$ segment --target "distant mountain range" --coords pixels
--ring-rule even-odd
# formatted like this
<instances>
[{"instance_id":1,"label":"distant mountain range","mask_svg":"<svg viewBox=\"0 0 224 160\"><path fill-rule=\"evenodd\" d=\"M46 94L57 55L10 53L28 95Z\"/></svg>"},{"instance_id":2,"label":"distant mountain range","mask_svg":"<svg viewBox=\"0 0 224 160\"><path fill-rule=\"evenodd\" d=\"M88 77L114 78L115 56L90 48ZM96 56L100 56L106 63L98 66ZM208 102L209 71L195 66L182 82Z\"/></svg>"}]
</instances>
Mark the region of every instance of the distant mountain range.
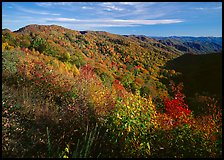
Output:
<instances>
[{"instance_id":1,"label":"distant mountain range","mask_svg":"<svg viewBox=\"0 0 224 160\"><path fill-rule=\"evenodd\" d=\"M177 36L172 36L170 37L151 37L153 38L165 45L174 47L178 50L184 53L205 54L208 53L217 52L221 52L222 50L222 37L199 37Z\"/></svg>"},{"instance_id":2,"label":"distant mountain range","mask_svg":"<svg viewBox=\"0 0 224 160\"><path fill-rule=\"evenodd\" d=\"M136 37L139 41L139 43L141 43L149 45L163 49L170 52L177 53L177 52L185 54L185 53L198 54L204 54L211 53L222 52L222 37L199 37L183 36L179 36L159 37L152 36L138 35L123 35L123 37L127 37L136 39ZM32 28L33 31L37 30L43 27L44 26L38 25L28 25L28 26L21 28L13 33L18 33L25 32L31 28ZM87 33L104 34L110 34L110 33L103 31L75 31L78 33L83 35ZM11 32L10 30L6 29L2 29L3 32ZM52 25L50 26L57 27L56 25ZM121 35L116 35L119 36Z\"/></svg>"}]
</instances>

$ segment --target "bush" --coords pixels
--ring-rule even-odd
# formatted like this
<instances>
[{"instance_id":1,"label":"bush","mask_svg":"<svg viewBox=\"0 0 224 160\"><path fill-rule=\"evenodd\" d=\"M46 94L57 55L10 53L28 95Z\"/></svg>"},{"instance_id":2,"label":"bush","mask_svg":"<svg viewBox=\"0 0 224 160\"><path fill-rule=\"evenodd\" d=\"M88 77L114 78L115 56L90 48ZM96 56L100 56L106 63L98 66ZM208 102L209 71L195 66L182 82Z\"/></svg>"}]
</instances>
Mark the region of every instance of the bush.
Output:
<instances>
[{"instance_id":1,"label":"bush","mask_svg":"<svg viewBox=\"0 0 224 160\"><path fill-rule=\"evenodd\" d=\"M38 37L36 37L36 38L32 40L31 45L30 47L33 48L38 51L42 53L47 49L47 45L48 45L46 40L42 38Z\"/></svg>"},{"instance_id":2,"label":"bush","mask_svg":"<svg viewBox=\"0 0 224 160\"><path fill-rule=\"evenodd\" d=\"M184 126L180 128L178 127L174 129L165 131L163 130L155 130L153 133L152 146L152 157L156 158L160 157L161 158L201 158L210 157L211 155L208 148L207 147L207 143L204 138L203 140L203 135L202 133L197 131L190 128L189 129L189 125L184 125Z\"/></svg>"},{"instance_id":3,"label":"bush","mask_svg":"<svg viewBox=\"0 0 224 160\"><path fill-rule=\"evenodd\" d=\"M140 91L140 95L143 97L148 97L150 93L150 90L148 86L144 86L142 87L141 87Z\"/></svg>"},{"instance_id":4,"label":"bush","mask_svg":"<svg viewBox=\"0 0 224 160\"><path fill-rule=\"evenodd\" d=\"M148 134L150 134L150 128L152 127L151 118L155 112L155 108L152 103L152 101L147 99L143 98L137 93L136 95L130 94L126 97L118 99L113 113L108 120L107 126L111 135L111 139L116 144L120 151L121 157L149 157L151 153L150 146L150 142L148 138Z\"/></svg>"}]
</instances>

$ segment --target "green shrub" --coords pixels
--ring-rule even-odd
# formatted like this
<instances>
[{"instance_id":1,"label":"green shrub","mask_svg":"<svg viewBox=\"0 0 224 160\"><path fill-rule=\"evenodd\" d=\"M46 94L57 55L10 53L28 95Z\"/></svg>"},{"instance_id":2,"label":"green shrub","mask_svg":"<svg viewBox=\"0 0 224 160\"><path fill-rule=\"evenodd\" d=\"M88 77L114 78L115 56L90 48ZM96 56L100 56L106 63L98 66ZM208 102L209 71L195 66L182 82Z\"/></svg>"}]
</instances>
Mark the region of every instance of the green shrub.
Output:
<instances>
[{"instance_id":1,"label":"green shrub","mask_svg":"<svg viewBox=\"0 0 224 160\"><path fill-rule=\"evenodd\" d=\"M142 98L138 91L136 95L131 94L127 97L118 99L114 112L110 117L107 124L112 140L119 149L120 151L121 157L149 157L151 154L149 135L150 133L150 129L152 126L151 122L151 118L153 115L155 107L153 105L151 100L149 99Z\"/></svg>"},{"instance_id":2,"label":"green shrub","mask_svg":"<svg viewBox=\"0 0 224 160\"><path fill-rule=\"evenodd\" d=\"M142 87L141 87L140 91L140 95L143 97L148 97L150 93L150 90L148 86L144 86Z\"/></svg>"},{"instance_id":3,"label":"green shrub","mask_svg":"<svg viewBox=\"0 0 224 160\"><path fill-rule=\"evenodd\" d=\"M155 130L152 135L151 139L152 145L152 157L155 158L201 158L212 157L211 150L212 152L211 147L216 147L214 146L209 146L208 141L203 138L203 133L199 131L191 129L188 125L184 125L182 128L178 127L174 129L170 130L162 131L164 130Z\"/></svg>"},{"instance_id":4,"label":"green shrub","mask_svg":"<svg viewBox=\"0 0 224 160\"><path fill-rule=\"evenodd\" d=\"M48 45L46 40L42 38L38 37L36 37L36 38L32 40L31 45L30 47L33 48L38 51L42 53L43 52L47 49L47 45Z\"/></svg>"}]
</instances>

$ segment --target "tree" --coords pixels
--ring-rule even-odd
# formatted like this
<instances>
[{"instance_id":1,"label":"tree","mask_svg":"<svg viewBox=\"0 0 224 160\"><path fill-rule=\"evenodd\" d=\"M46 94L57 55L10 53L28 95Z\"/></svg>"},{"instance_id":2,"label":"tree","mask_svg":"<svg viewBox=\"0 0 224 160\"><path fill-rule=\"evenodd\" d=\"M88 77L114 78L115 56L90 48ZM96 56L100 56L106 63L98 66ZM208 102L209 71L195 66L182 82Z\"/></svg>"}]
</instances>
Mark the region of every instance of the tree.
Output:
<instances>
[{"instance_id":1,"label":"tree","mask_svg":"<svg viewBox=\"0 0 224 160\"><path fill-rule=\"evenodd\" d=\"M148 97L150 93L150 90L148 86L144 86L142 87L141 87L140 91L140 95L143 97Z\"/></svg>"},{"instance_id":2,"label":"tree","mask_svg":"<svg viewBox=\"0 0 224 160\"><path fill-rule=\"evenodd\" d=\"M70 60L70 56L71 57L69 52L66 52L65 55L64 53L62 58L64 62L68 62Z\"/></svg>"},{"instance_id":3,"label":"tree","mask_svg":"<svg viewBox=\"0 0 224 160\"><path fill-rule=\"evenodd\" d=\"M47 49L47 43L45 39L38 37L37 37L34 39L33 40L31 43L31 48L35 48L33 49L37 50L42 53Z\"/></svg>"},{"instance_id":4,"label":"tree","mask_svg":"<svg viewBox=\"0 0 224 160\"><path fill-rule=\"evenodd\" d=\"M74 64L72 68L72 71L74 75L79 75L80 73L78 69L75 64Z\"/></svg>"}]
</instances>

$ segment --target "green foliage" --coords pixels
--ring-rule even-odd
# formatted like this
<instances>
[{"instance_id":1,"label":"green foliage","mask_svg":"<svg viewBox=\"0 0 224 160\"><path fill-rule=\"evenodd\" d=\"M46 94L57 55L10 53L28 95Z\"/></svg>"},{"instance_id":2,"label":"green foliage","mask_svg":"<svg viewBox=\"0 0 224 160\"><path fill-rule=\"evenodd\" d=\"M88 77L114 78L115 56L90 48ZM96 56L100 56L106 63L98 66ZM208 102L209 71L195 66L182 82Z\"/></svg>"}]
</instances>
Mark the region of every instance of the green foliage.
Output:
<instances>
[{"instance_id":1,"label":"green foliage","mask_svg":"<svg viewBox=\"0 0 224 160\"><path fill-rule=\"evenodd\" d=\"M70 58L70 62L76 65L78 68L85 65L86 64L86 60L84 58L84 56L83 56L81 51L75 51L74 56L73 54Z\"/></svg>"},{"instance_id":2,"label":"green foliage","mask_svg":"<svg viewBox=\"0 0 224 160\"><path fill-rule=\"evenodd\" d=\"M88 125L87 126L85 134L83 134L84 136L84 140L83 137L80 141L80 139L78 139L76 147L75 147L73 152L72 154L72 158L94 158L90 155L94 153L95 152L93 152L96 146L93 144L96 144L98 140L99 136L98 126L97 123L93 130L89 130ZM100 155L100 152L99 155L97 157L101 156Z\"/></svg>"},{"instance_id":3,"label":"green foliage","mask_svg":"<svg viewBox=\"0 0 224 160\"><path fill-rule=\"evenodd\" d=\"M68 40L72 42L72 43L75 42L75 38L73 34L69 33L65 33L65 37L69 39Z\"/></svg>"},{"instance_id":4,"label":"green foliage","mask_svg":"<svg viewBox=\"0 0 224 160\"><path fill-rule=\"evenodd\" d=\"M135 83L133 82L134 83L130 83L131 91L131 92L135 94L137 90L138 91L139 91L141 87Z\"/></svg>"},{"instance_id":5,"label":"green foliage","mask_svg":"<svg viewBox=\"0 0 224 160\"><path fill-rule=\"evenodd\" d=\"M3 65L2 67L5 72L3 73L7 73L14 74L17 72L17 64L19 61L17 54L15 52L20 52L22 51L17 51L11 52L13 51L4 51L6 52L2 52L2 61L3 59L2 65Z\"/></svg>"},{"instance_id":6,"label":"green foliage","mask_svg":"<svg viewBox=\"0 0 224 160\"><path fill-rule=\"evenodd\" d=\"M109 85L111 85L113 81L113 77L112 77L106 73L104 72L100 74L100 77L103 83L108 86Z\"/></svg>"},{"instance_id":7,"label":"green foliage","mask_svg":"<svg viewBox=\"0 0 224 160\"><path fill-rule=\"evenodd\" d=\"M50 135L48 127L46 127L47 136L48 142L47 140L48 144L48 154L50 158L51 156L52 149L51 144Z\"/></svg>"},{"instance_id":8,"label":"green foliage","mask_svg":"<svg viewBox=\"0 0 224 160\"><path fill-rule=\"evenodd\" d=\"M203 137L203 133L192 129L188 125L184 125L182 128L178 128L168 131L157 130L153 132L152 145L153 146L152 151L152 157L157 158L159 157L164 158L198 158L209 157L212 155L211 152L212 151L210 147L213 147L208 145L208 141L206 141Z\"/></svg>"},{"instance_id":9,"label":"green foliage","mask_svg":"<svg viewBox=\"0 0 224 160\"><path fill-rule=\"evenodd\" d=\"M113 115L111 115L107 124L110 129L111 137L114 143L118 144L121 156L124 157L148 157L151 155L150 142L147 136L150 134L151 122L151 118L154 112L154 107L151 101L141 97L137 91L137 95L132 95L132 94L127 97L123 99L118 100Z\"/></svg>"},{"instance_id":10,"label":"green foliage","mask_svg":"<svg viewBox=\"0 0 224 160\"><path fill-rule=\"evenodd\" d=\"M36 38L32 40L30 48L33 48L38 51L42 53L47 49L47 43L45 39L38 37L34 37Z\"/></svg>"},{"instance_id":11,"label":"green foliage","mask_svg":"<svg viewBox=\"0 0 224 160\"><path fill-rule=\"evenodd\" d=\"M17 43L15 35L11 32L3 32L2 39L2 43L3 43L7 42L9 45L14 47L18 45L18 41Z\"/></svg>"},{"instance_id":12,"label":"green foliage","mask_svg":"<svg viewBox=\"0 0 224 160\"><path fill-rule=\"evenodd\" d=\"M123 76L122 80L122 84L126 89L131 90L131 85L133 82L133 77L129 71L127 74L128 75Z\"/></svg>"},{"instance_id":13,"label":"green foliage","mask_svg":"<svg viewBox=\"0 0 224 160\"><path fill-rule=\"evenodd\" d=\"M149 87L145 86L141 87L140 91L140 95L143 97L148 97L150 92L150 91Z\"/></svg>"},{"instance_id":14,"label":"green foliage","mask_svg":"<svg viewBox=\"0 0 224 160\"><path fill-rule=\"evenodd\" d=\"M62 61L64 62L68 62L69 61L71 56L70 57L70 53L66 52L62 57Z\"/></svg>"}]
</instances>

